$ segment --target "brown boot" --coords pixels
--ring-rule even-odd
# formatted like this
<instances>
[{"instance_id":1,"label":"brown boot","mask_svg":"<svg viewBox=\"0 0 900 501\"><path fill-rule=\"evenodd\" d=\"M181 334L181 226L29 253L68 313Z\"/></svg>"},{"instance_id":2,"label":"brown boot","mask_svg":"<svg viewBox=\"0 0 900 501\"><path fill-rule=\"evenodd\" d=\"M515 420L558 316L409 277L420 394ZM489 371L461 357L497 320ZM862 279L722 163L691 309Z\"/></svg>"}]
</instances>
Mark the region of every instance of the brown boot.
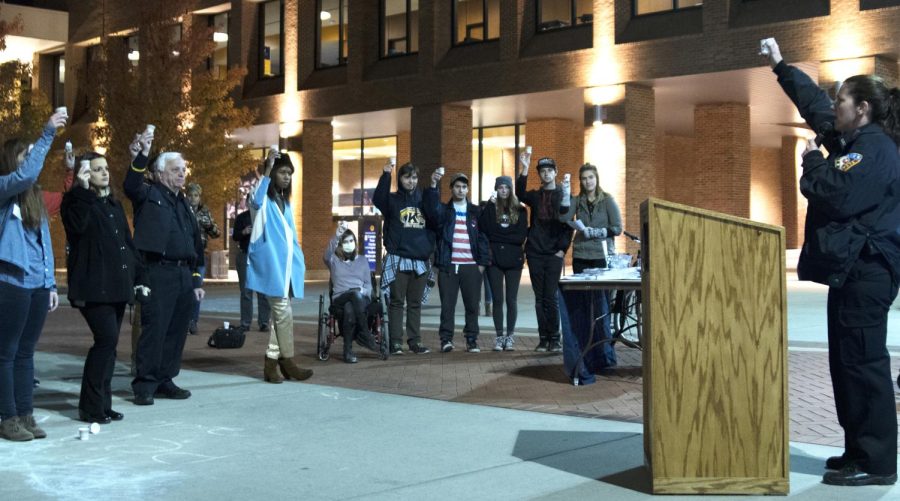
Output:
<instances>
[{"instance_id":1,"label":"brown boot","mask_svg":"<svg viewBox=\"0 0 900 501\"><path fill-rule=\"evenodd\" d=\"M21 425L29 432L33 435L35 439L42 439L47 437L46 433L43 429L38 426L32 414L25 416L19 416L19 420Z\"/></svg>"},{"instance_id":2,"label":"brown boot","mask_svg":"<svg viewBox=\"0 0 900 501\"><path fill-rule=\"evenodd\" d=\"M266 382L278 384L278 383L282 383L284 379L281 375L278 369L278 361L265 356L264 375L264 379Z\"/></svg>"},{"instance_id":3,"label":"brown boot","mask_svg":"<svg viewBox=\"0 0 900 501\"><path fill-rule=\"evenodd\" d=\"M298 366L292 358L279 358L278 363L282 372L287 379L293 379L299 381L305 380L309 378L313 375L313 371L310 369L305 369Z\"/></svg>"}]
</instances>

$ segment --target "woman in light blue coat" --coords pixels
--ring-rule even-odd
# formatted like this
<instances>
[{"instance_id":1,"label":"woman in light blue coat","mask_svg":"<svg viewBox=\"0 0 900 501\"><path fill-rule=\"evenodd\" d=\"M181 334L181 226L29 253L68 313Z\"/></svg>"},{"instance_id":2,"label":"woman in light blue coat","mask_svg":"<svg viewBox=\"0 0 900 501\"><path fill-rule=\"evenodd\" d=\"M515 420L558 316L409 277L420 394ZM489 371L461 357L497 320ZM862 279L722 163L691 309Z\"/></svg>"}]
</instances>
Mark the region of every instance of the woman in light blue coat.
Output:
<instances>
[{"instance_id":1,"label":"woman in light blue coat","mask_svg":"<svg viewBox=\"0 0 900 501\"><path fill-rule=\"evenodd\" d=\"M289 201L291 190L291 179L294 169L289 156L281 156L273 150L266 161L266 170L255 191L251 205L253 225L248 252L247 287L266 296L271 307L272 321L269 341L265 356L264 380L271 383L280 383L284 380L278 368L288 379L307 380L312 374L312 370L300 368L293 359L294 355L293 322L291 298L303 299L305 268L304 257L300 247Z\"/></svg>"}]
</instances>

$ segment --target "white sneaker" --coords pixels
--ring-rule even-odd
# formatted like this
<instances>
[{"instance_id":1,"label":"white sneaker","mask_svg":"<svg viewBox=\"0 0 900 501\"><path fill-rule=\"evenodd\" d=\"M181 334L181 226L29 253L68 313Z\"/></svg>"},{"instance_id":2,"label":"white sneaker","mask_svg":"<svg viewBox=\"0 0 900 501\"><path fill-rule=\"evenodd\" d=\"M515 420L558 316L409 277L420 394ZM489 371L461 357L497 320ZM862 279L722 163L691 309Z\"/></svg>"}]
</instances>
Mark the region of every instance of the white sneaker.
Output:
<instances>
[{"instance_id":1,"label":"white sneaker","mask_svg":"<svg viewBox=\"0 0 900 501\"><path fill-rule=\"evenodd\" d=\"M503 351L506 343L506 337L504 336L497 336L495 342L495 344L493 348L493 351L498 352Z\"/></svg>"},{"instance_id":2,"label":"white sneaker","mask_svg":"<svg viewBox=\"0 0 900 501\"><path fill-rule=\"evenodd\" d=\"M515 338L513 334L510 334L504 337L504 343L503 347L504 351L515 351L515 347L514 346L515 342Z\"/></svg>"}]
</instances>

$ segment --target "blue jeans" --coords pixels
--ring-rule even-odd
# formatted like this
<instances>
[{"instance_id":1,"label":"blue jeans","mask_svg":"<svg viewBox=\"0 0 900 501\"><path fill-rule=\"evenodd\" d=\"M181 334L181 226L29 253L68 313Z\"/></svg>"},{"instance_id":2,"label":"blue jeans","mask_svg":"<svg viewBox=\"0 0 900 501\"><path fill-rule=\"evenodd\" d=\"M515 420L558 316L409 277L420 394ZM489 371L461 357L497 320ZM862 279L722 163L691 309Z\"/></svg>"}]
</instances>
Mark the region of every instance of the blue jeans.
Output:
<instances>
[{"instance_id":1,"label":"blue jeans","mask_svg":"<svg viewBox=\"0 0 900 501\"><path fill-rule=\"evenodd\" d=\"M25 289L0 281L0 350L0 419L33 414L34 356L34 351L43 327L49 307L49 289Z\"/></svg>"}]
</instances>

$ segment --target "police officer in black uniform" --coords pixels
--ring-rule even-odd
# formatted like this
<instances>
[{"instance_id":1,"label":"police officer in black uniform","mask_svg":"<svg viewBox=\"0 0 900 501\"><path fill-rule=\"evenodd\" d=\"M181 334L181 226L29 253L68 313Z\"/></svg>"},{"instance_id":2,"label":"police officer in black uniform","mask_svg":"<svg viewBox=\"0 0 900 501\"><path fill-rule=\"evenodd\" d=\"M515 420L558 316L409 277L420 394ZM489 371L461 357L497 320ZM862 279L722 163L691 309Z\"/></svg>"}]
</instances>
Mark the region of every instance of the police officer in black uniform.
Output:
<instances>
[{"instance_id":1,"label":"police officer in black uniform","mask_svg":"<svg viewBox=\"0 0 900 501\"><path fill-rule=\"evenodd\" d=\"M895 484L897 477L897 419L889 355L886 347L887 313L897 294L900 277L900 202L900 89L889 89L878 77L858 75L844 81L833 105L825 93L805 73L784 63L775 39L766 39L763 47L782 87L818 136L809 142L803 156L800 189L808 201L804 241L798 265L798 278L828 285L828 332L830 369L838 420L845 433L845 453L827 460L823 483L846 486ZM827 160L816 144L822 142L829 152Z\"/></svg>"},{"instance_id":2,"label":"police officer in black uniform","mask_svg":"<svg viewBox=\"0 0 900 501\"><path fill-rule=\"evenodd\" d=\"M200 285L198 267L203 265L203 250L197 222L182 191L185 180L185 161L179 153L168 152L160 154L152 164L152 181L144 181L153 134L149 130L135 139L130 148L133 160L124 180L124 191L132 202L134 210L134 244L143 256L146 267L145 272L150 290L149 302L141 306L142 333L139 339L136 352L136 376L132 383L135 405L152 405L155 398L187 399L191 395L189 391L178 387L173 381L179 372L182 354L194 302L202 300L204 292Z\"/></svg>"}]
</instances>

